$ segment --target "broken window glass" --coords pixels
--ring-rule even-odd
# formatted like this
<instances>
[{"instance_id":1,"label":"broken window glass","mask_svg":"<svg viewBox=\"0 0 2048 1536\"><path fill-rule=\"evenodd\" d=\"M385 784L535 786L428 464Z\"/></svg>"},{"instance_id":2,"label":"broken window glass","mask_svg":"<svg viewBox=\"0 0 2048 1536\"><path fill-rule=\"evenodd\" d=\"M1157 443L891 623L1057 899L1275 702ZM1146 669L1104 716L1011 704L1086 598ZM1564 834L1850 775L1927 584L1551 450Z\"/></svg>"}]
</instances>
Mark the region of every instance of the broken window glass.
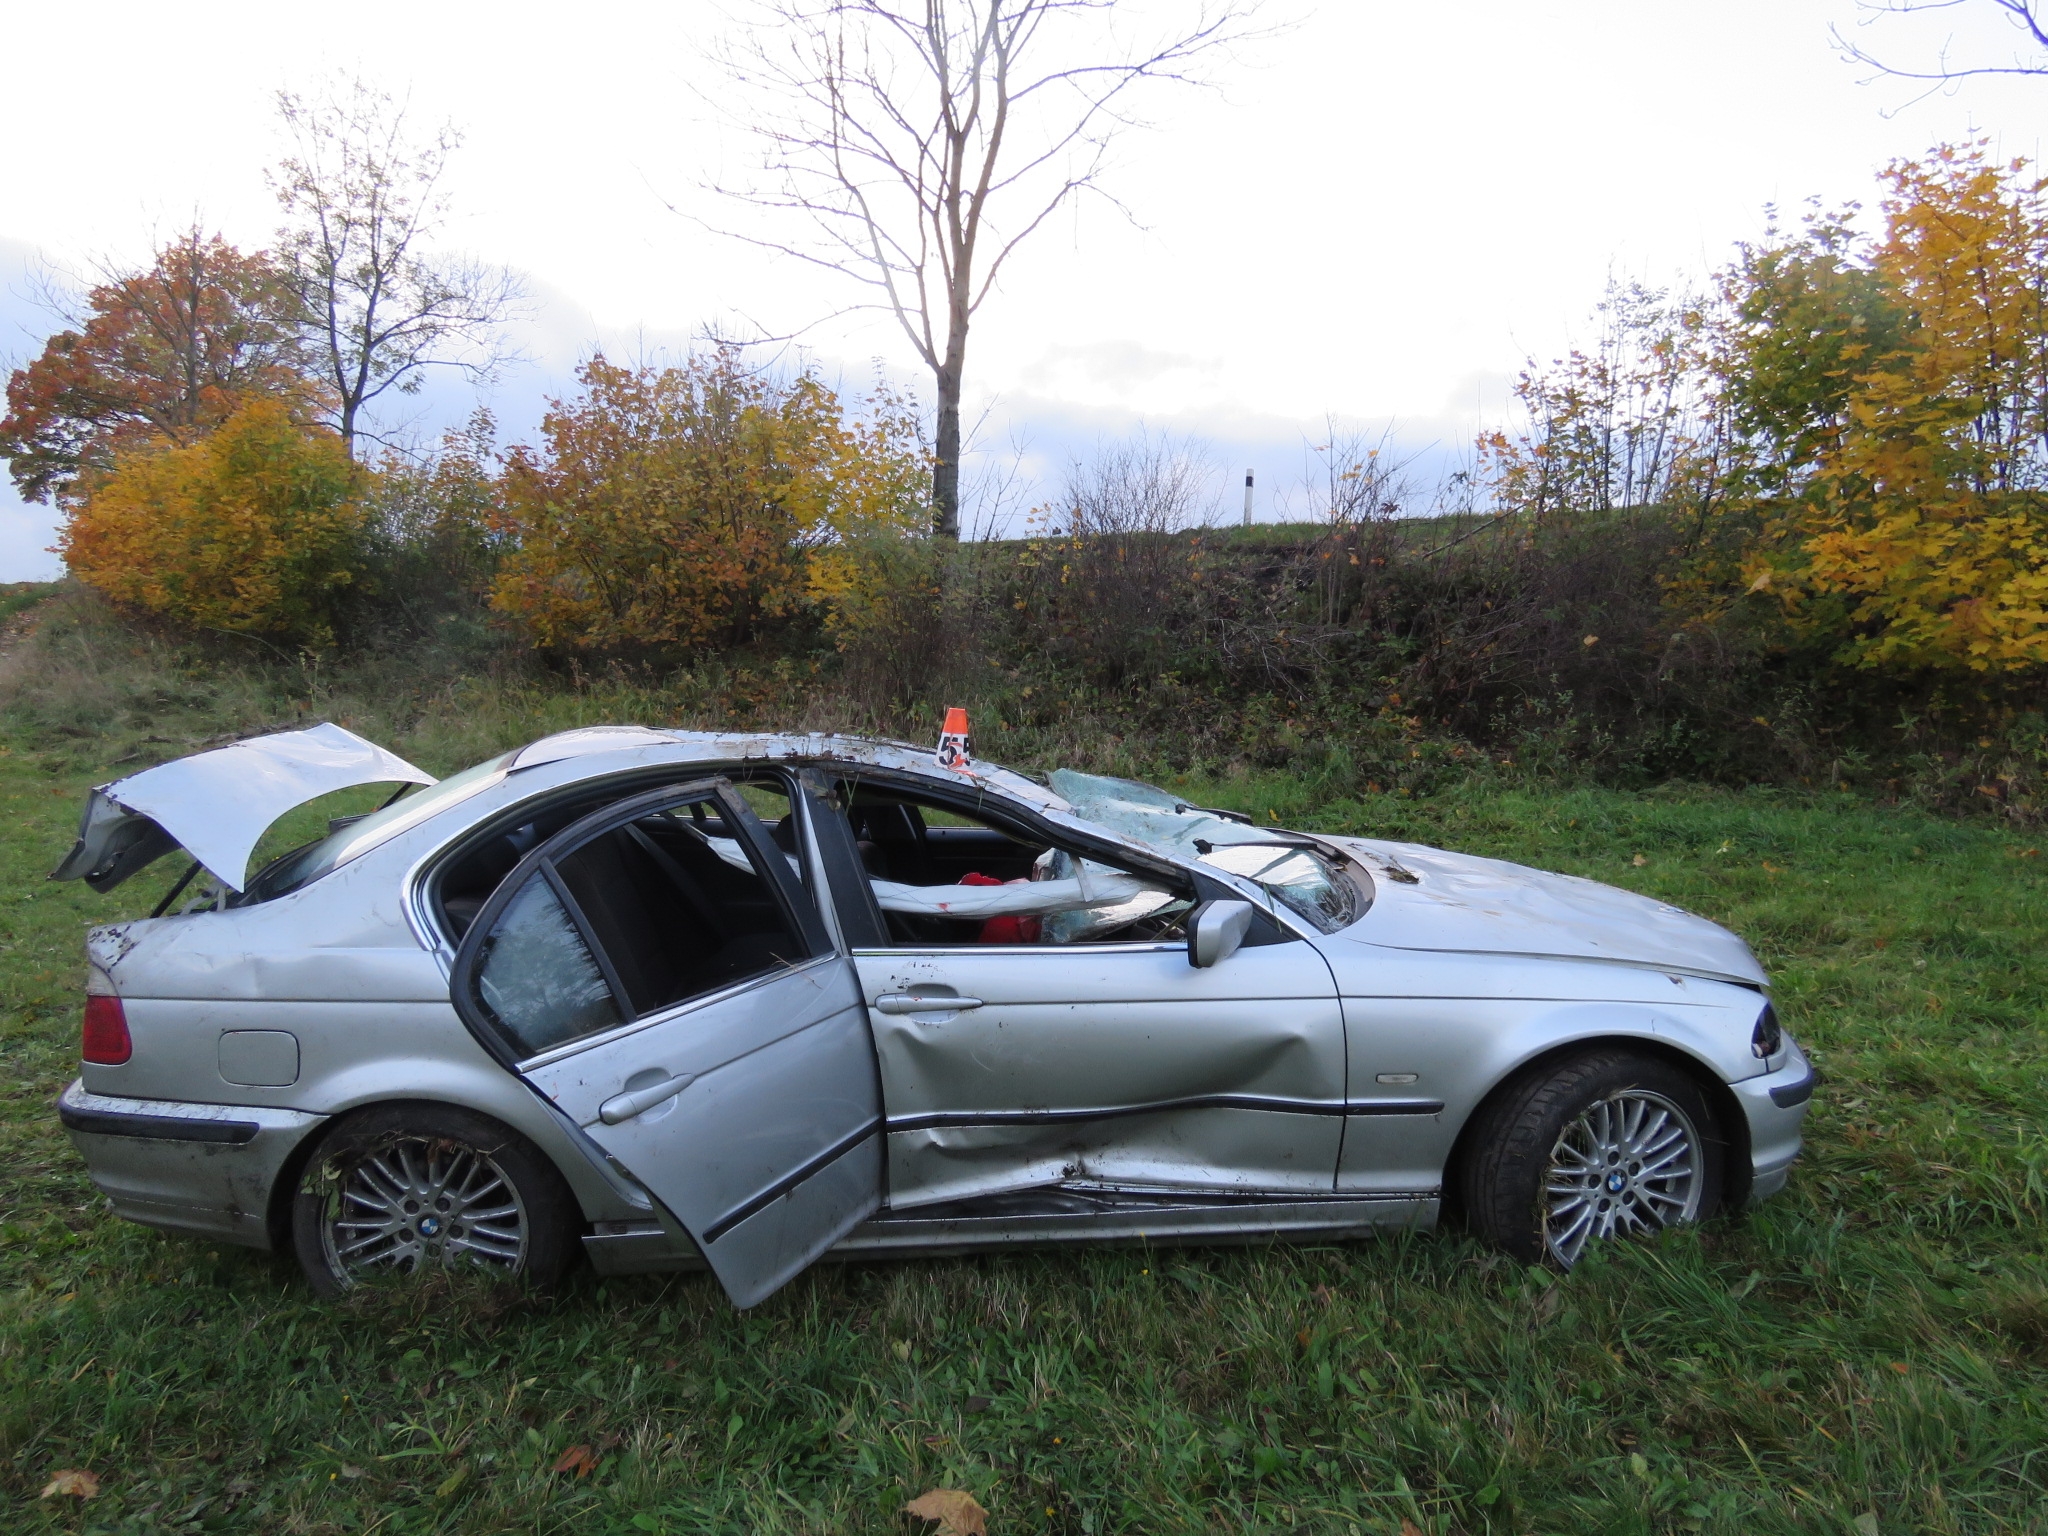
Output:
<instances>
[{"instance_id":1,"label":"broken window glass","mask_svg":"<svg viewBox=\"0 0 2048 1536\"><path fill-rule=\"evenodd\" d=\"M1059 769L1049 776L1050 787L1071 805L1076 815L1117 833L1182 858L1194 859L1250 880L1278 902L1327 934L1355 922L1363 907L1359 889L1334 860L1304 838L1259 827L1188 804L1158 788L1138 782Z\"/></svg>"}]
</instances>

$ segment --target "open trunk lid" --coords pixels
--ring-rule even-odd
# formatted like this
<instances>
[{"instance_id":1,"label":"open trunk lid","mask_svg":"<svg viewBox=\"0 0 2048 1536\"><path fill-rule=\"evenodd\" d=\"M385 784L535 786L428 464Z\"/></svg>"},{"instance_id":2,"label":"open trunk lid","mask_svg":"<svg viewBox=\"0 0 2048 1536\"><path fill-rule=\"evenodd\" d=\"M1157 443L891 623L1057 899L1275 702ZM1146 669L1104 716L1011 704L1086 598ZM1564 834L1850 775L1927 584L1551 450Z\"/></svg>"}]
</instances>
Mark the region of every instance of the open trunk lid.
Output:
<instances>
[{"instance_id":1,"label":"open trunk lid","mask_svg":"<svg viewBox=\"0 0 2048 1536\"><path fill-rule=\"evenodd\" d=\"M435 784L435 777L338 725L324 723L310 728L258 737L163 764L95 788L88 798L74 847L49 878L60 880L82 878L94 891L108 891L156 859L180 845L214 877L239 893L247 881L249 860L261 836L281 815L333 791L374 783Z\"/></svg>"}]
</instances>

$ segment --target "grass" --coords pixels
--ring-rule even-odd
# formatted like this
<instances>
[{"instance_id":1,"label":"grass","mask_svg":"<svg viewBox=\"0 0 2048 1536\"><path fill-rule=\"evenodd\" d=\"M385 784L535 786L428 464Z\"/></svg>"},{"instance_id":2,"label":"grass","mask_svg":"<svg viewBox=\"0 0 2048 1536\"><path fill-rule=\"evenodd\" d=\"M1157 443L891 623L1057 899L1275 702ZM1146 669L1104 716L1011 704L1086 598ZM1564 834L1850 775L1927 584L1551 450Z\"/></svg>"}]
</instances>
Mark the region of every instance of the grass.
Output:
<instances>
[{"instance_id":1,"label":"grass","mask_svg":"<svg viewBox=\"0 0 2048 1536\"><path fill-rule=\"evenodd\" d=\"M1346 1246L1064 1253L819 1268L752 1313L734 1314L706 1277L579 1279L547 1299L449 1285L322 1306L274 1260L151 1233L105 1215L49 1104L74 1071L82 927L148 909L170 866L107 898L41 880L67 846L87 786L221 734L336 713L438 772L575 718L618 717L634 700L478 684L471 693L346 700L105 653L66 661L0 715L0 1502L0 1527L25 1532L910 1532L901 1504L932 1486L972 1489L998 1532L1727 1532L2048 1532L2048 1090L2044 862L2027 834L1830 797L1667 788L1642 794L1471 780L1429 797L1326 798L1288 777L1217 774L1182 790L1285 822L1432 841L1628 884L1733 924L1777 976L1781 1011L1827 1074L1790 1191L1749 1217L1615 1251L1565 1277L1523 1269L1449 1232ZM58 1468L96 1471L97 1500L36 1497ZM576 1445L600 1458L587 1475L551 1470Z\"/></svg>"}]
</instances>

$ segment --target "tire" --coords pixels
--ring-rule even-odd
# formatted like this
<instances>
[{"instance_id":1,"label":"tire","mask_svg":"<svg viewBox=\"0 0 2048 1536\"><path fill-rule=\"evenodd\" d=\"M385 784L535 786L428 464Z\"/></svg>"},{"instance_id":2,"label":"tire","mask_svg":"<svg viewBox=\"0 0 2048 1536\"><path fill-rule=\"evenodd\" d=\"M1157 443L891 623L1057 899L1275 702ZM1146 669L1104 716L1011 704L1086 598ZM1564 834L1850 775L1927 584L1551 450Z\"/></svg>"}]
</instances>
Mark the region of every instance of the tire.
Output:
<instances>
[{"instance_id":1,"label":"tire","mask_svg":"<svg viewBox=\"0 0 2048 1536\"><path fill-rule=\"evenodd\" d=\"M578 1254L579 1210L558 1169L526 1139L482 1115L449 1105L412 1104L374 1107L355 1114L328 1132L306 1165L291 1205L294 1254L314 1292L334 1300L363 1285L450 1272L469 1272L545 1288L562 1277Z\"/></svg>"},{"instance_id":2,"label":"tire","mask_svg":"<svg viewBox=\"0 0 2048 1536\"><path fill-rule=\"evenodd\" d=\"M1507 1084L1480 1111L1461 1170L1461 1195L1469 1228L1522 1261L1571 1268L1592 1241L1654 1233L1664 1227L1703 1220L1720 1205L1725 1146L1715 1112L1697 1082L1682 1070L1652 1056L1604 1049L1548 1063Z\"/></svg>"}]
</instances>

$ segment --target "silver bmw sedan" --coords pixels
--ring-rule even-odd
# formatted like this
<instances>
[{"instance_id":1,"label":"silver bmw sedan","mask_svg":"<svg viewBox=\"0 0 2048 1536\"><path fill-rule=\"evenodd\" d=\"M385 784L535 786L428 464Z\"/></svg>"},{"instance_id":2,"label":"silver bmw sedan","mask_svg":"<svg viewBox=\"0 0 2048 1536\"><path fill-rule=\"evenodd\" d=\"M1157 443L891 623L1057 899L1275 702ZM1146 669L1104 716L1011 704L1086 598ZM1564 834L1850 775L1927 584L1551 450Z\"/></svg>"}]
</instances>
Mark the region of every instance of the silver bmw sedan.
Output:
<instances>
[{"instance_id":1,"label":"silver bmw sedan","mask_svg":"<svg viewBox=\"0 0 2048 1536\"><path fill-rule=\"evenodd\" d=\"M440 780L333 724L202 752L95 789L60 877L107 890L178 849L186 866L152 916L90 933L81 1072L57 1107L93 1179L118 1215L168 1230L294 1253L320 1294L446 1266L547 1283L581 1257L606 1274L708 1266L737 1306L755 1305L820 1257L960 1252L1019 1244L1329 1240L1458 1218L1521 1259L1571 1266L1593 1242L1684 1224L1771 1194L1785 1183L1816 1078L1771 1008L1767 978L1743 941L1711 921L1593 882L1415 845L1278 830L1129 781L1056 770L1044 783L944 750L830 735L724 735L619 725L559 733ZM384 807L249 872L258 839L286 811L341 788L395 784Z\"/></svg>"}]
</instances>

